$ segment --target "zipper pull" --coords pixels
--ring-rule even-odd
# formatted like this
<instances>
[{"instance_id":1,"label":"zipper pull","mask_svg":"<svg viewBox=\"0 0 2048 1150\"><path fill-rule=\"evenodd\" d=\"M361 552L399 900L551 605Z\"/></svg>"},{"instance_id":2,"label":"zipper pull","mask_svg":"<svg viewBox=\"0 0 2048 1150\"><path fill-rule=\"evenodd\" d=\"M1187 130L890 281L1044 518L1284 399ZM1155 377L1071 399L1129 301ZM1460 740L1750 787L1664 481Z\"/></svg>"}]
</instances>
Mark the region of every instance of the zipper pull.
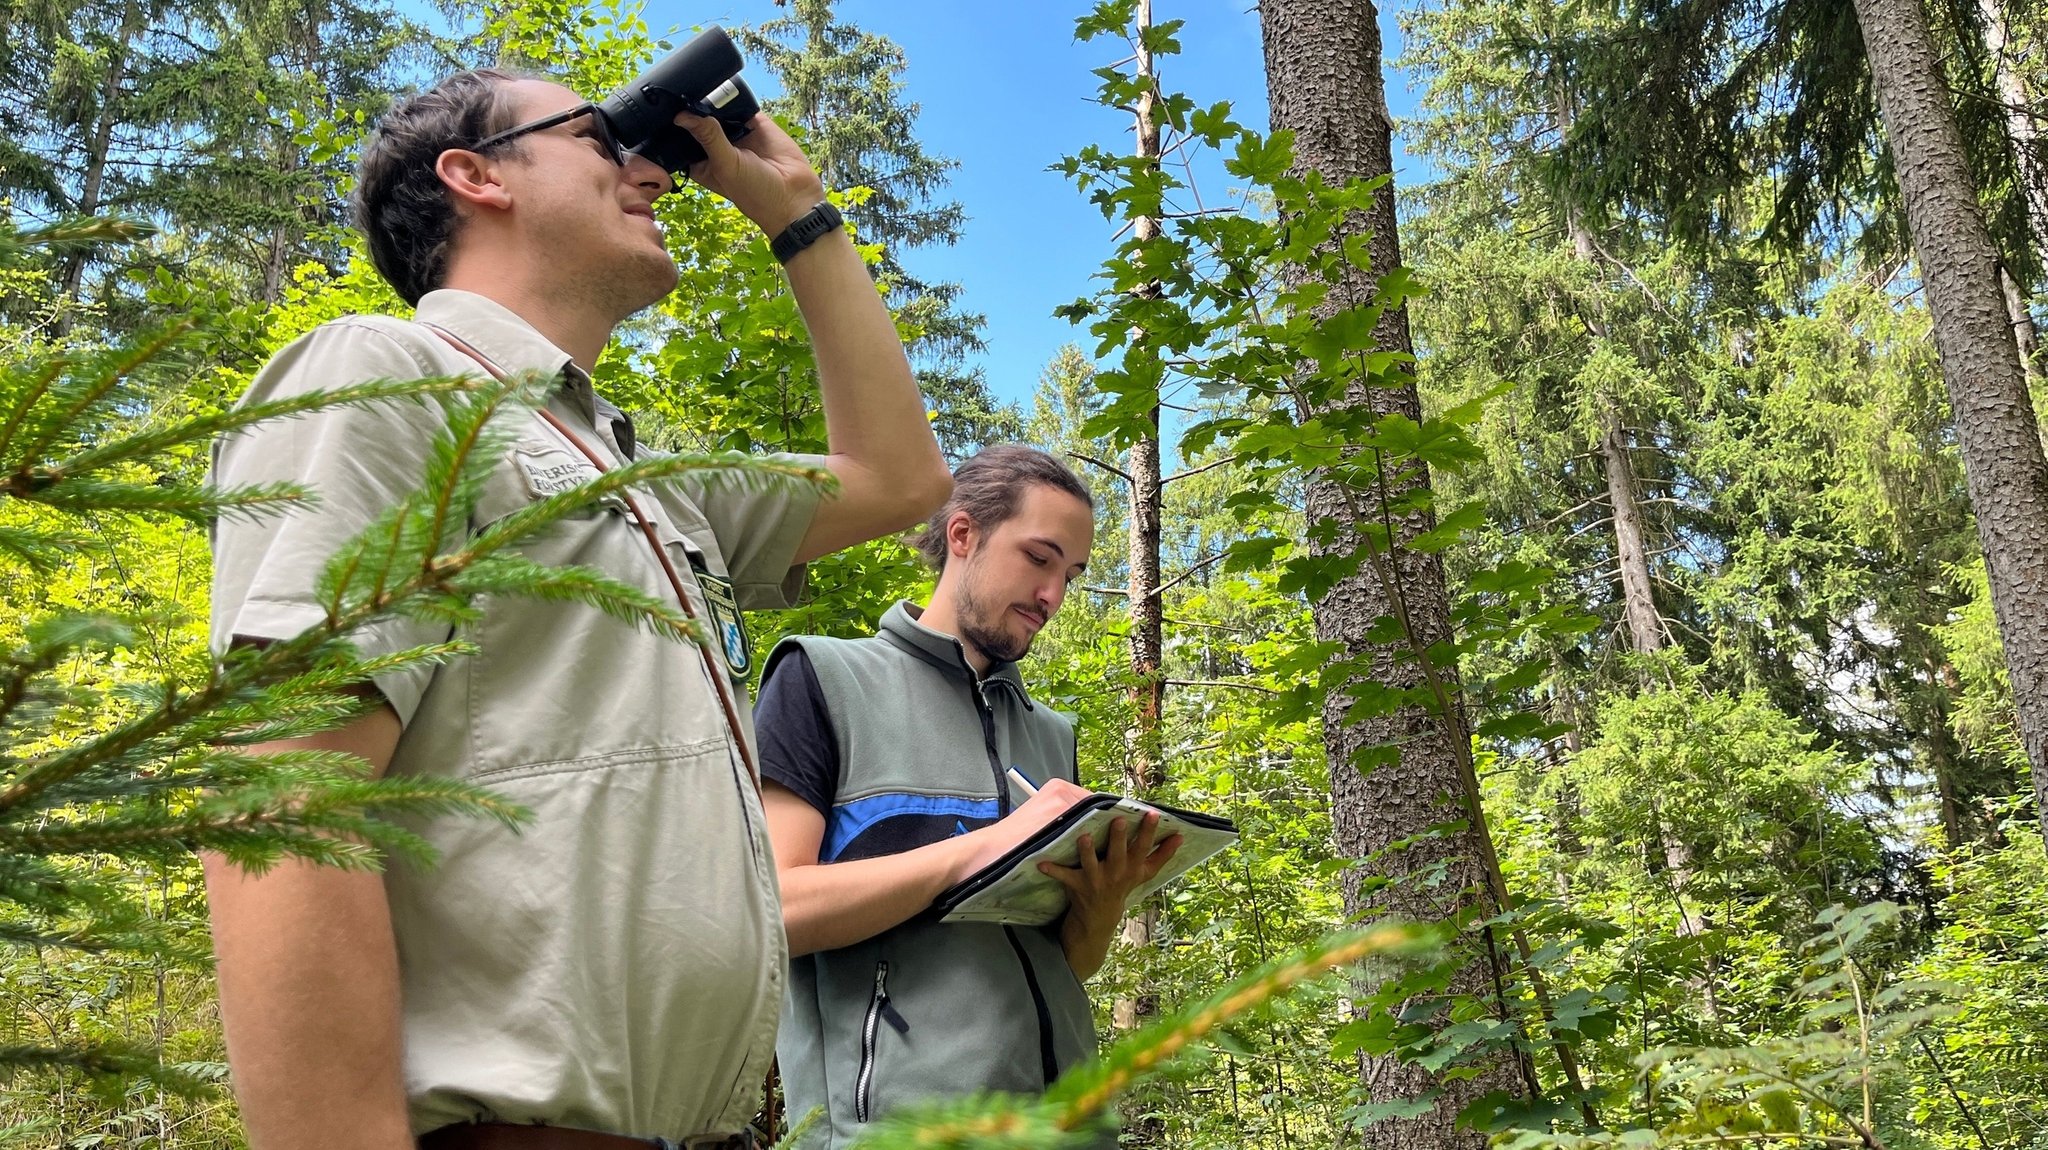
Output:
<instances>
[{"instance_id":1,"label":"zipper pull","mask_svg":"<svg viewBox=\"0 0 2048 1150\"><path fill-rule=\"evenodd\" d=\"M881 1002L881 1015L899 1034L906 1035L910 1027L908 1023L894 1007L888 998L884 997Z\"/></svg>"},{"instance_id":2,"label":"zipper pull","mask_svg":"<svg viewBox=\"0 0 2048 1150\"><path fill-rule=\"evenodd\" d=\"M875 982L876 1001L882 1018L890 1024L898 1033L908 1035L909 1024L894 1007L886 989L887 961L877 963Z\"/></svg>"}]
</instances>

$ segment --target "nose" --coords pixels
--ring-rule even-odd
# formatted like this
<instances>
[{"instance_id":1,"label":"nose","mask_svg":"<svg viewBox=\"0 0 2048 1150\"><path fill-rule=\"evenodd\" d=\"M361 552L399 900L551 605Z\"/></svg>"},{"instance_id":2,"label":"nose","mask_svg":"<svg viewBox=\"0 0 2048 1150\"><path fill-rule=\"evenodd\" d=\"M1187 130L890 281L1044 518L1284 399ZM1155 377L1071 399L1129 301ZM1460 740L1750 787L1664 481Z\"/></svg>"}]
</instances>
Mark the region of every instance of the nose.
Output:
<instances>
[{"instance_id":1,"label":"nose","mask_svg":"<svg viewBox=\"0 0 2048 1150\"><path fill-rule=\"evenodd\" d=\"M628 153L622 170L623 176L635 186L650 190L655 198L674 190L674 181L670 174L658 165L636 153Z\"/></svg>"},{"instance_id":2,"label":"nose","mask_svg":"<svg viewBox=\"0 0 2048 1150\"><path fill-rule=\"evenodd\" d=\"M1068 589L1068 584L1062 575L1054 573L1048 581L1040 586L1037 597L1043 615L1048 622L1057 612L1062 604Z\"/></svg>"}]
</instances>

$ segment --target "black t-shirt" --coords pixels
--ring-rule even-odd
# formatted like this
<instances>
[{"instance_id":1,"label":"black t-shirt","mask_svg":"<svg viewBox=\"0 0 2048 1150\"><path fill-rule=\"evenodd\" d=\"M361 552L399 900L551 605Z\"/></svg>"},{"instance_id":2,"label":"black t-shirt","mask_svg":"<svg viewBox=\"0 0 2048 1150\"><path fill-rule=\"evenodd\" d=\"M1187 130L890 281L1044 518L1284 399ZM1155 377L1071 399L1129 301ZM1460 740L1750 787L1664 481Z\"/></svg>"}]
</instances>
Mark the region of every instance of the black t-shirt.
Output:
<instances>
[{"instance_id":1,"label":"black t-shirt","mask_svg":"<svg viewBox=\"0 0 2048 1150\"><path fill-rule=\"evenodd\" d=\"M829 819L834 804L838 782L839 752L820 684L805 650L792 643L765 677L754 709L762 778L786 787Z\"/></svg>"},{"instance_id":2,"label":"black t-shirt","mask_svg":"<svg viewBox=\"0 0 2048 1150\"><path fill-rule=\"evenodd\" d=\"M794 646L778 657L763 683L755 710L762 779L785 787L816 809L827 822L820 850L820 862L852 861L911 850L992 824L1001 814L1000 800L894 791L871 792L844 808L839 807L840 754L826 702L813 665L801 646Z\"/></svg>"}]
</instances>

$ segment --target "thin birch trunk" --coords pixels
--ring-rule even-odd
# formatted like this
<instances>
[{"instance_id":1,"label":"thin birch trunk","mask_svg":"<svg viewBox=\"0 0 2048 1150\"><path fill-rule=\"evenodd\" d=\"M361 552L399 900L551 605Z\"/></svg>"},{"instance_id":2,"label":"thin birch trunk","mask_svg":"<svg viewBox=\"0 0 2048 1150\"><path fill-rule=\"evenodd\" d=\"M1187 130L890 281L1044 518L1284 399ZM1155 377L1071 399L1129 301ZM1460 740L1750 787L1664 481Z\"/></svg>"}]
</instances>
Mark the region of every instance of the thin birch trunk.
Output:
<instances>
[{"instance_id":1,"label":"thin birch trunk","mask_svg":"<svg viewBox=\"0 0 2048 1150\"><path fill-rule=\"evenodd\" d=\"M1151 797L1164 782L1160 759L1160 728L1164 701L1163 644L1163 604L1160 596L1162 495L1160 429L1161 409L1155 402L1150 411L1147 431L1129 449L1126 460L1129 504L1127 547L1131 724L1127 731L1123 790L1139 797ZM1134 109L1136 156L1156 166L1160 156L1160 128L1155 115L1157 84L1152 54L1143 39L1152 22L1150 0L1139 0L1135 18L1137 75L1146 83ZM1126 1032L1147 1025L1159 1012L1159 996L1147 977L1130 997L1119 997L1113 1005L1113 1024ZM1159 901L1150 898L1122 922L1121 939L1142 955L1155 946L1160 918ZM1157 1119L1133 1118L1125 1123L1126 1140L1136 1145L1156 1145L1165 1135ZM1160 220L1143 215L1134 221L1134 237L1141 242L1158 237ZM1157 297L1160 285L1148 282L1135 290L1142 297Z\"/></svg>"}]
</instances>

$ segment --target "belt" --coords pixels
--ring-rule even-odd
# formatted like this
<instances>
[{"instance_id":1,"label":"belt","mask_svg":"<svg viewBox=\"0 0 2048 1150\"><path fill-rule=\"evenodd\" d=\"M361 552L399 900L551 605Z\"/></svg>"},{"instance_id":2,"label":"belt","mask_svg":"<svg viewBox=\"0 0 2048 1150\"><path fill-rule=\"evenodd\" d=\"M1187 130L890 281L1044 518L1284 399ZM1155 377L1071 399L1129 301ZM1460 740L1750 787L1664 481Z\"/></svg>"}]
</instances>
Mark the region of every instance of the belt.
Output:
<instances>
[{"instance_id":1,"label":"belt","mask_svg":"<svg viewBox=\"0 0 2048 1150\"><path fill-rule=\"evenodd\" d=\"M697 1136L678 1140L625 1136L563 1127L502 1123L480 1123L442 1127L418 1138L419 1150L756 1150L768 1144L750 1129L734 1134Z\"/></svg>"}]
</instances>

